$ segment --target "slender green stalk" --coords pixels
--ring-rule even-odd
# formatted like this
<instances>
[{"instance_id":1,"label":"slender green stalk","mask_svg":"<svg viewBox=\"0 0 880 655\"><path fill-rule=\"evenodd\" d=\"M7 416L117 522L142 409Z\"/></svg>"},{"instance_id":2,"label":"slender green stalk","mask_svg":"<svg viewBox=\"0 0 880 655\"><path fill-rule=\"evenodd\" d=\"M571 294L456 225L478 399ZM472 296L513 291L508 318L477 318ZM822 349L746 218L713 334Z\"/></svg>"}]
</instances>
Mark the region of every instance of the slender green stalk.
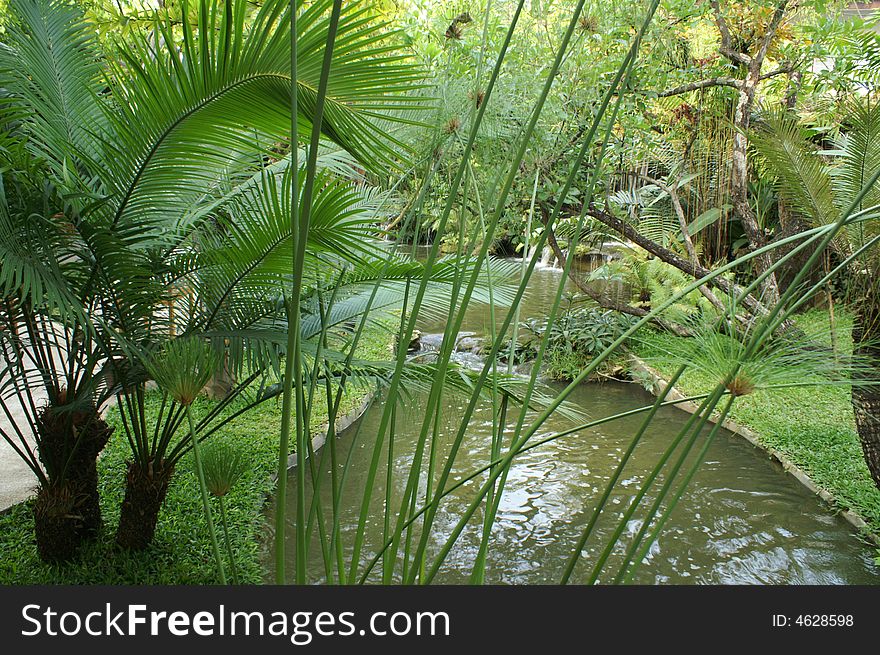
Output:
<instances>
[{"instance_id":1,"label":"slender green stalk","mask_svg":"<svg viewBox=\"0 0 880 655\"><path fill-rule=\"evenodd\" d=\"M645 517L626 556L628 560L640 543L675 481L678 474L691 452L723 394L724 385L718 385L713 395L708 398L700 412L693 415L696 420L690 428L691 435L671 468L665 475L665 479ZM655 474L644 483L640 491L641 497L648 491L656 478ZM667 456L662 459L654 469L658 472L671 458L674 453L670 450ZM596 583L602 567L597 563L590 580L590 584ZM619 534L616 540L609 541L610 546L616 545ZM688 430L682 430L681 437L686 436ZM626 522L621 518L620 524L623 528ZM614 582L619 583L619 579L615 578Z\"/></svg>"},{"instance_id":2,"label":"slender green stalk","mask_svg":"<svg viewBox=\"0 0 880 655\"><path fill-rule=\"evenodd\" d=\"M469 157L508 48L523 8L524 0L519 0L487 87L484 100L479 109L470 131L467 144L462 155L462 161L457 170L449 191L447 201L437 228L437 233L442 234L445 230L452 206L465 172L467 161ZM364 530L369 510L369 506L382 439L390 420L390 407L386 404L374 446L369 476L363 492L360 515L355 537L349 578L355 579L364 538ZM438 252L439 238L432 245L413 303L411 314L404 337L406 341L411 338ZM406 359L404 351L398 354L394 373L387 392L389 398L393 399L397 397L403 368ZM394 535L399 539L400 525L398 525Z\"/></svg>"},{"instance_id":3,"label":"slender green stalk","mask_svg":"<svg viewBox=\"0 0 880 655\"><path fill-rule=\"evenodd\" d=\"M651 487L679 446L688 434L692 435L684 450L684 455L688 453L703 426L706 419L723 393L716 388L711 395L704 399L697 412L691 415L688 420L665 450L643 482L637 493L626 510L620 518L614 532L607 542L601 554L595 562L587 584L595 584L606 562L624 531L627 524L641 504ZM567 571L569 576L580 555L580 550L573 553ZM667 482L673 478L675 474L668 474Z\"/></svg>"},{"instance_id":4,"label":"slender green stalk","mask_svg":"<svg viewBox=\"0 0 880 655\"><path fill-rule=\"evenodd\" d=\"M289 455L293 397L293 391L294 359L292 355L294 344L294 335L291 328L288 337L288 354L285 359L284 380L282 398L282 409L275 497L275 584L286 584L286 501L288 462ZM284 299L288 325L292 325L293 319L291 302L289 298Z\"/></svg>"},{"instance_id":5,"label":"slender green stalk","mask_svg":"<svg viewBox=\"0 0 880 655\"><path fill-rule=\"evenodd\" d=\"M323 512L323 505L320 501L320 485L322 478L321 474L325 460L326 450L322 451L320 463L316 461L311 440L307 435L306 441L308 453L307 459L312 487L312 502L309 509L306 527L306 539L310 542L314 524L317 523L326 579L329 583L332 574L332 566ZM337 277L325 309L323 294L319 286L317 291L321 326L311 375L309 379L307 407L305 424L310 425L315 393L321 372L322 360L327 343L327 314L332 310L345 273L343 268ZM335 421L335 415L331 414L328 421ZM297 475L304 475L302 465ZM328 405L328 414L332 408Z\"/></svg>"},{"instance_id":6,"label":"slender green stalk","mask_svg":"<svg viewBox=\"0 0 880 655\"><path fill-rule=\"evenodd\" d=\"M218 499L220 509L222 525L223 529L228 558L231 570L233 582L234 584L238 585L239 581L234 554L232 548L227 519L224 499L221 495Z\"/></svg>"},{"instance_id":7,"label":"slender green stalk","mask_svg":"<svg viewBox=\"0 0 880 655\"><path fill-rule=\"evenodd\" d=\"M490 545L492 528L494 524L496 513L501 501L506 480L506 471L497 484L488 492L481 538L478 553L471 573L471 584L484 584L486 563ZM499 390L496 358L492 363L492 441L490 449L490 461L497 458L500 454L506 423L507 409L510 399L509 393L503 393L500 405L498 400ZM497 338L496 329L496 317L492 290L491 277L489 278L490 324L490 340L494 343ZM477 193L477 201L480 214L480 227L485 231L482 207ZM489 259L486 262L487 278L489 274ZM469 168L474 178L472 167Z\"/></svg>"},{"instance_id":8,"label":"slender green stalk","mask_svg":"<svg viewBox=\"0 0 880 655\"><path fill-rule=\"evenodd\" d=\"M394 480L394 447L398 408L395 402L391 410L387 448L384 512L383 541L388 538L391 526L391 518L390 509L392 505ZM408 303L410 288L409 282L406 287L397 336L397 348L406 349L409 344L401 341L405 332L405 325L407 317L406 310ZM394 564L391 558L394 553L387 551L383 563L383 584L390 584L392 580L392 575Z\"/></svg>"},{"instance_id":9,"label":"slender green stalk","mask_svg":"<svg viewBox=\"0 0 880 655\"><path fill-rule=\"evenodd\" d=\"M521 444L519 448L511 447L511 451L504 456L481 467L469 473L431 500L430 504L436 506L447 496L458 490L473 480L487 472L496 477L500 474L501 469L495 472L496 467L503 465L507 466L512 459L524 453L572 434L621 419L638 415L650 411L654 405L648 405L598 419L555 433L544 438L527 444ZM366 567L364 572L359 579L359 583L364 583L386 549L392 545L390 539L383 546ZM707 393L663 402L661 406L674 406L679 404L706 400L711 394ZM408 527L428 510L428 503L413 514L404 527ZM485 494L481 489L472 505L478 505Z\"/></svg>"},{"instance_id":10,"label":"slender green stalk","mask_svg":"<svg viewBox=\"0 0 880 655\"><path fill-rule=\"evenodd\" d=\"M805 292L801 294L801 298L791 305L790 311L794 312L809 301L819 290L837 275L844 270L861 256L873 248L878 243L880 243L880 234L868 241L863 245L845 258Z\"/></svg>"},{"instance_id":11,"label":"slender green stalk","mask_svg":"<svg viewBox=\"0 0 880 655\"><path fill-rule=\"evenodd\" d=\"M549 70L541 92L534 106L529 120L522 133L517 151L511 162L509 171L496 202L496 206L488 223L488 232L477 258L477 265L460 304L461 310L458 315L455 324L449 332L454 333L458 331L479 274L479 268L488 251L489 244L499 219L503 212L507 197L519 172L519 165L523 158L543 107L551 88L585 2L581 0L577 5L558 49L557 54ZM445 465L437 484L437 489L443 489L451 472L457 451L464 436L464 430L460 429L452 446ZM426 549L436 511L430 508L425 519L426 529L423 530L416 553L416 559L423 557ZM432 394L428 400L429 408L440 399L432 387ZM441 367L448 359L448 353L441 353ZM429 580L436 573L436 562L428 576ZM475 394L469 406L469 417L476 398ZM484 368L487 375L493 356ZM423 435L426 428L423 424ZM467 415L461 424L467 420Z\"/></svg>"},{"instance_id":12,"label":"slender green stalk","mask_svg":"<svg viewBox=\"0 0 880 655\"><path fill-rule=\"evenodd\" d=\"M333 509L332 513L331 550L335 553L337 565L337 576L340 584L345 584L347 577L344 562L343 544L340 538L340 506L343 489L354 451L354 444L358 441L363 423L359 423L352 438L352 445L345 462L341 477L337 472L336 437L335 421L345 388L346 377L344 373L338 386L335 398L333 398L329 378L326 383L326 391L329 410L328 440L331 448L331 457L332 473L331 477ZM381 279L373 288L357 330L350 345L343 370L348 370L355 354L362 334L366 326L370 311L381 283ZM384 277L387 268L386 264L380 277ZM407 294L408 296L409 280L407 280ZM404 313L407 308L404 304Z\"/></svg>"},{"instance_id":13,"label":"slender green stalk","mask_svg":"<svg viewBox=\"0 0 880 655\"><path fill-rule=\"evenodd\" d=\"M580 153L581 158L586 155L587 148L590 144L593 136L604 115L605 110L610 102L611 95L623 79L629 75L642 36L659 4L659 0L655 0L651 5L646 18L642 25L642 29L636 37L628 53L620 67L614 82L607 92L601 109L595 118L589 134ZM448 554L476 507L471 506L468 510L467 517L462 517L441 550L433 565L428 577L432 578L436 573L440 565ZM557 57L554 63L557 68L564 53L584 3L579 3L576 9L562 43L557 53ZM474 395L463 420L460 429L453 447L453 451L458 448L466 430L466 422L473 411L476 403L476 395ZM552 216L557 216L574 176L576 168L574 166ZM554 70L552 68L542 96L536 105L536 112L540 110L555 76ZM450 458L438 484L439 489L444 486L452 467L452 458ZM521 410L521 420L514 434L513 439L515 443L519 438L520 426L528 405L528 400L525 401ZM551 312L551 323L559 304L562 289L561 283ZM533 375L527 390L527 400L530 396L535 384L534 378L537 374L537 370L533 370ZM533 433L549 414L549 407L541 416L539 422L530 429L530 433ZM503 206L501 203L509 190L511 182L509 177L499 201L499 207ZM497 340L490 354L489 361L496 357L501 344ZM611 121L609 121L600 154L603 153L608 140L608 131L611 126ZM481 381L485 379L490 365L488 361L481 374ZM508 317L500 333L505 333L510 319L511 312L508 312ZM420 545L422 552L428 541L424 533ZM538 113L533 113L532 120L529 125L532 129ZM435 510L429 509L428 517L432 520ZM542 235L542 242L545 238L549 229L549 225ZM522 148L515 163L521 160L523 153ZM554 409L560 405L561 401L551 403ZM620 106L621 97L617 98L616 108ZM520 284L519 297L524 289L524 285ZM568 258L567 267L571 265L571 257ZM534 267L534 256L530 268ZM493 218L497 220L499 213ZM545 343L542 343L542 348L546 347ZM583 375L579 379L583 379L587 376ZM576 165L582 160L579 159ZM494 484L494 477L491 482ZM585 210L587 203L585 201ZM472 284L469 289L473 288Z\"/></svg>"},{"instance_id":14,"label":"slender green stalk","mask_svg":"<svg viewBox=\"0 0 880 655\"><path fill-rule=\"evenodd\" d=\"M307 453L306 394L303 384L302 347L300 331L300 305L307 241L310 225L312 197L317 170L317 160L329 75L341 8L341 0L334 0L328 25L327 37L312 121L313 127L307 156L306 175L300 204L298 182L295 176L291 202L291 221L298 221L292 230L293 264L292 288L288 300L288 344L293 346L287 353L287 358L293 362L285 371L292 369L292 377L286 376L284 382L287 402L282 409L282 432L279 453L279 489L284 486L287 451L290 431L291 395L296 406L295 421L297 452L301 459ZM306 582L308 551L306 532L305 475L297 475L296 565L295 578L298 585ZM284 583L284 518L286 510L285 498L283 494L276 503L276 531L281 530L281 534L276 534L276 583ZM297 150L295 146L297 131L296 27L294 10L291 14L292 63L292 117L291 138L292 158Z\"/></svg>"},{"instance_id":15,"label":"slender green stalk","mask_svg":"<svg viewBox=\"0 0 880 655\"><path fill-rule=\"evenodd\" d=\"M288 329L282 400L282 412L279 442L278 461L276 475L274 536L275 554L275 584L286 584L286 496L287 476L293 400L293 391L294 361L292 354L296 350L297 334L293 327L294 322L292 300L293 290L290 297L285 296L284 300ZM292 252L295 263L297 251L296 237L297 233L295 222L299 213L299 185L298 138L298 93L297 84L298 78L297 55L297 0L289 0L290 24L291 78L291 120L290 137L292 184L291 206Z\"/></svg>"},{"instance_id":16,"label":"slender green stalk","mask_svg":"<svg viewBox=\"0 0 880 655\"><path fill-rule=\"evenodd\" d=\"M503 471L497 485L490 488L486 498L486 507L480 544L470 579L471 584L482 585L485 581L485 572L492 527L493 527L502 496L508 470ZM490 462L497 461L500 457L503 436L507 421L507 414L510 398L508 394L504 394L500 407L497 411L497 426L494 430L490 455ZM496 412L492 412L494 421Z\"/></svg>"},{"instance_id":17,"label":"slender green stalk","mask_svg":"<svg viewBox=\"0 0 880 655\"><path fill-rule=\"evenodd\" d=\"M527 277L530 241L532 226L540 176L540 169L536 170L524 236L524 240L520 276L520 284L526 281ZM507 370L508 374L512 374L514 369L516 349L519 329L521 304L516 303L513 319L513 328L510 345Z\"/></svg>"},{"instance_id":18,"label":"slender green stalk","mask_svg":"<svg viewBox=\"0 0 880 655\"><path fill-rule=\"evenodd\" d=\"M341 10L341 0L335 0L332 7L313 121L313 127L306 165L306 174L298 227L294 240L295 247L293 292L292 302L295 308L293 325L295 349L293 354L294 362L296 413L296 430L297 452L299 458L306 456L311 445L308 430L308 416L309 410L302 378L303 366L299 308L303 274L311 216L312 198L317 170L317 158L327 89L338 22ZM306 583L309 543L306 533L307 520L306 509L306 476L301 474L296 476L297 484L296 556L296 582L301 585Z\"/></svg>"},{"instance_id":19,"label":"slender green stalk","mask_svg":"<svg viewBox=\"0 0 880 655\"><path fill-rule=\"evenodd\" d=\"M186 406L186 413L190 431L190 436L203 505L204 512L208 528L213 551L216 561L221 584L225 585L227 582L222 558L215 530L209 498L201 458L200 448L196 437L195 426L192 416L191 408L188 403Z\"/></svg>"},{"instance_id":20,"label":"slender green stalk","mask_svg":"<svg viewBox=\"0 0 880 655\"><path fill-rule=\"evenodd\" d=\"M662 515L655 525L649 537L645 541L645 543L633 560L631 553L639 543L640 539L636 539L630 549L614 580L615 584L629 580L635 572L639 564L644 560L675 507L703 462L710 446L719 432L736 397L730 395L712 429L705 439L703 445L693 461L689 470L680 484L678 490ZM643 526L648 525L648 519ZM629 568L632 562L634 566Z\"/></svg>"}]
</instances>

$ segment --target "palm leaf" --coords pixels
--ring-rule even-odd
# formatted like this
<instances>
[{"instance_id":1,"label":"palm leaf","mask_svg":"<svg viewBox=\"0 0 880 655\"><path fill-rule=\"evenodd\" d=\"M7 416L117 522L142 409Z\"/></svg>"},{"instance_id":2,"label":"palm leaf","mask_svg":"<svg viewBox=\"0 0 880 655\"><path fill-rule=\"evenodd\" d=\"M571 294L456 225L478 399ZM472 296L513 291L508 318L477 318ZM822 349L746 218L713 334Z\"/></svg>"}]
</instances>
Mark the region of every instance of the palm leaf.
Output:
<instances>
[{"instance_id":1,"label":"palm leaf","mask_svg":"<svg viewBox=\"0 0 880 655\"><path fill-rule=\"evenodd\" d=\"M249 7L244 0L228 1L222 12L209 12L203 0L196 25L184 24L182 43L178 47L171 18L158 21L154 41L144 37L119 49L123 62L114 69L115 93L119 100L116 141L106 160L119 164L112 170L114 205L113 223L148 220L164 227L181 219L180 207L189 208L217 181L237 152L254 149L256 144L286 143L290 129L290 51L288 3L272 0L261 7L241 37L236 31ZM390 44L389 34L369 18L362 2L349 3L341 18L322 129L324 137L338 144L367 166L381 167L393 164L406 149L376 126L377 119L394 120L397 110L420 102L404 94L418 74ZM297 21L299 134L308 134L328 24L326 13L332 3L322 0L307 7Z\"/></svg>"},{"instance_id":2,"label":"palm leaf","mask_svg":"<svg viewBox=\"0 0 880 655\"><path fill-rule=\"evenodd\" d=\"M838 164L831 171L834 190L839 201L839 210L843 212L880 168L880 103L867 98L850 101L846 114L845 132L838 140L839 155ZM863 198L856 211L880 205L880 185L875 185Z\"/></svg>"},{"instance_id":3,"label":"palm leaf","mask_svg":"<svg viewBox=\"0 0 880 655\"><path fill-rule=\"evenodd\" d=\"M768 167L776 176L776 191L797 211L808 217L817 225L832 223L838 218L839 210L834 198L834 192L827 165L818 151L805 140L803 130L793 115L781 109L764 113L761 127L756 132L753 139L754 146Z\"/></svg>"},{"instance_id":4,"label":"palm leaf","mask_svg":"<svg viewBox=\"0 0 880 655\"><path fill-rule=\"evenodd\" d=\"M79 7L63 0L11 0L8 7L10 20L6 24L6 42L0 49L0 85L9 95L0 114L0 123L15 119L17 128L27 140L32 153L48 164L55 179L70 181L71 177L81 174L87 178L98 150L99 137L107 125L97 95L101 87L101 53Z\"/></svg>"}]
</instances>

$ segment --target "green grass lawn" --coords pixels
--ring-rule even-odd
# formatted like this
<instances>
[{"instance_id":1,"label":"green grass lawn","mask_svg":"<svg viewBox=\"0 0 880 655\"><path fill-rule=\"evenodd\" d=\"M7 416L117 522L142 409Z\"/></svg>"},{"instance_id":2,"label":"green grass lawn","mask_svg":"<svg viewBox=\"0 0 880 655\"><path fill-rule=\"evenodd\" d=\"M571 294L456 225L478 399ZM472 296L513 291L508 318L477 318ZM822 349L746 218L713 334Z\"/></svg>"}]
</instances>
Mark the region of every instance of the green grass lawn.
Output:
<instances>
[{"instance_id":1,"label":"green grass lawn","mask_svg":"<svg viewBox=\"0 0 880 655\"><path fill-rule=\"evenodd\" d=\"M849 386L812 386L772 390L760 390L736 400L730 413L736 422L755 431L762 443L784 453L819 485L832 493L841 508L853 510L864 518L874 534L880 534L880 492L874 484L864 461L853 418ZM680 337L647 331L631 344L632 350L667 377L674 373L674 365L656 359L670 341ZM695 370L688 370L676 386L686 395L705 393L716 384L710 377ZM811 335L829 327L829 315L825 311L813 310L798 317L798 325ZM845 352L851 348L849 318L837 316L835 330L837 347Z\"/></svg>"},{"instance_id":2,"label":"green grass lawn","mask_svg":"<svg viewBox=\"0 0 880 655\"><path fill-rule=\"evenodd\" d=\"M180 462L170 485L165 504L160 514L153 544L143 552L124 551L115 546L114 533L124 492L126 465L130 452L117 411L113 408L106 419L117 428L99 461L99 481L105 528L99 539L85 546L75 561L62 565L47 565L38 558L33 533L32 501L28 501L12 508L0 518L0 584L208 584L218 582L216 563L213 556L191 453ZM272 475L276 471L281 412L280 396L263 404L228 424L211 439L228 440L246 451L250 470L225 498L236 565L242 583L260 583L264 578L262 559L266 529L264 511L267 498L274 490ZM357 353L363 359L388 360L390 334L382 328L363 334ZM357 408L370 389L362 386L346 389L339 411L340 417ZM322 430L327 420L326 407L317 402L311 421L312 430ZM192 405L196 417L203 415L213 402L202 396ZM161 399L159 393L154 391L149 395L149 413L156 415Z\"/></svg>"}]
</instances>

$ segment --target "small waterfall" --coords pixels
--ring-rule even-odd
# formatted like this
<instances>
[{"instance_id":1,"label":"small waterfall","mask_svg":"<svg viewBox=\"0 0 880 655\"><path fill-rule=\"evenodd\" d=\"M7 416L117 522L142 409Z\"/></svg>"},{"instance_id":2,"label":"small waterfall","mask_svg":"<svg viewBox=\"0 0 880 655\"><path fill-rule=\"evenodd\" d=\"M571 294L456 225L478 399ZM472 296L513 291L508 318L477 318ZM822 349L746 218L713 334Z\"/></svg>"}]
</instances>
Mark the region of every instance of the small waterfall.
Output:
<instances>
[{"instance_id":1,"label":"small waterfall","mask_svg":"<svg viewBox=\"0 0 880 655\"><path fill-rule=\"evenodd\" d=\"M551 268L555 268L557 265L556 259L551 249L547 246L545 246L542 252L541 262L540 262L542 266Z\"/></svg>"}]
</instances>

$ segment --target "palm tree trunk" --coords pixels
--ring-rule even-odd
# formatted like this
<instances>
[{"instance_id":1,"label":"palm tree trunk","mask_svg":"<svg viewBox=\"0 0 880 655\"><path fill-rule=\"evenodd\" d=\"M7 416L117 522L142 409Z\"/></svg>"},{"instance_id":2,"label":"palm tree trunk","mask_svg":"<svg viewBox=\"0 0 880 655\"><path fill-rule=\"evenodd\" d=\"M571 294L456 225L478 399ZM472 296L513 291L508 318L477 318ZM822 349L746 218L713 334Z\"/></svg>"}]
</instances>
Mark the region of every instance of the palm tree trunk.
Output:
<instances>
[{"instance_id":1,"label":"palm tree trunk","mask_svg":"<svg viewBox=\"0 0 880 655\"><path fill-rule=\"evenodd\" d=\"M757 219L750 203L748 186L749 174L748 151L748 134L755 95L760 75L760 67L750 66L747 76L741 83L734 119L735 130L731 156L732 167L730 185L730 192L734 213L739 220L753 250L766 246L767 238ZM779 291L775 273L770 273L762 283L762 303L772 307L779 301ZM754 261L757 274L762 274L769 270L773 263L773 257L767 252L756 257Z\"/></svg>"},{"instance_id":2,"label":"palm tree trunk","mask_svg":"<svg viewBox=\"0 0 880 655\"><path fill-rule=\"evenodd\" d=\"M731 172L730 193L735 217L739 220L754 251L767 244L767 238L758 222L750 203L748 190L749 168L748 154L749 148L748 133L758 85L765 77L761 72L770 46L785 16L790 0L779 0L763 33L755 38L756 50L750 53L749 43L739 44L734 42L724 13L718 0L709 0L720 35L719 52L736 67L745 67L745 78L734 82L738 94L733 123L735 128L731 156ZM775 274L770 272L761 285L763 303L771 307L779 301L779 290ZM754 263L757 274L766 273L775 260L768 252L755 257Z\"/></svg>"},{"instance_id":3,"label":"palm tree trunk","mask_svg":"<svg viewBox=\"0 0 880 655\"><path fill-rule=\"evenodd\" d=\"M84 425L78 427L85 432L71 462L70 471L67 476L80 498L78 509L81 519L78 533L84 538L94 538L98 536L103 526L98 485L97 458L109 440L113 430L100 416L96 410Z\"/></svg>"},{"instance_id":4,"label":"palm tree trunk","mask_svg":"<svg viewBox=\"0 0 880 655\"><path fill-rule=\"evenodd\" d=\"M165 499L170 481L174 471L174 466L163 462L160 466L154 466L152 461L146 469L136 462L129 462L125 494L121 509L119 522L116 535L117 544L130 550L143 550L151 543L154 536L160 510Z\"/></svg>"},{"instance_id":5,"label":"palm tree trunk","mask_svg":"<svg viewBox=\"0 0 880 655\"><path fill-rule=\"evenodd\" d=\"M52 563L69 561L76 556L82 541L79 516L75 508L76 494L72 492L69 485L59 484L53 484L39 488L33 508L35 533L38 556L45 562Z\"/></svg>"},{"instance_id":6,"label":"palm tree trunk","mask_svg":"<svg viewBox=\"0 0 880 655\"><path fill-rule=\"evenodd\" d=\"M866 463L876 486L880 489L880 387L873 385L862 386L853 385L851 397L857 431ZM854 356L865 358L869 371L861 372L857 369L854 378L876 377L880 369L880 344L877 340L880 335L880 300L877 288L878 281L871 282L873 289L856 308L852 329L853 351Z\"/></svg>"},{"instance_id":7,"label":"palm tree trunk","mask_svg":"<svg viewBox=\"0 0 880 655\"><path fill-rule=\"evenodd\" d=\"M49 476L50 483L39 490L35 507L35 528L39 554L45 561L64 561L73 557L82 539L96 537L103 526L98 488L97 459L113 431L94 407L81 411L64 412L50 405L43 408L37 418L39 456Z\"/></svg>"}]
</instances>

